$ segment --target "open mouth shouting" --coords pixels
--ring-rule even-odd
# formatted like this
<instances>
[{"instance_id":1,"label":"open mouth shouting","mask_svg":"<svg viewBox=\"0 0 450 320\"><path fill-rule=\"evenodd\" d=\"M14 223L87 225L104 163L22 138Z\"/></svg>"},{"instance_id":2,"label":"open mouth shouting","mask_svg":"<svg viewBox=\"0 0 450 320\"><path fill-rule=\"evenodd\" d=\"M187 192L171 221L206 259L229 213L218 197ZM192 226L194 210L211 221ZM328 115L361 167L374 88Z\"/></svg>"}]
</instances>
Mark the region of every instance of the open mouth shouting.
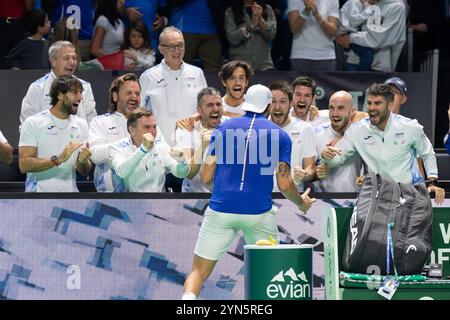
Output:
<instances>
[{"instance_id":1,"label":"open mouth shouting","mask_svg":"<svg viewBox=\"0 0 450 320\"><path fill-rule=\"evenodd\" d=\"M217 126L220 122L220 118L221 118L219 113L214 113L209 116L209 123L214 126Z\"/></svg>"}]
</instances>

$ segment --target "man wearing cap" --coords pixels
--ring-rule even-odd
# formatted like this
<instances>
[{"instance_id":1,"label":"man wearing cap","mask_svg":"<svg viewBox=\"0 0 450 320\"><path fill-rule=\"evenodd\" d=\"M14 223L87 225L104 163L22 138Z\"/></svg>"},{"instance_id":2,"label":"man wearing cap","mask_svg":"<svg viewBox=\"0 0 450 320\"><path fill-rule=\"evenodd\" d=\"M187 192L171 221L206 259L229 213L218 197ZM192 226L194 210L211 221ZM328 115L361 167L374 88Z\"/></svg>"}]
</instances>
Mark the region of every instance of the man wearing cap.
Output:
<instances>
[{"instance_id":1,"label":"man wearing cap","mask_svg":"<svg viewBox=\"0 0 450 320\"><path fill-rule=\"evenodd\" d=\"M401 79L397 77L391 77L384 82L385 85L389 85L389 86L394 93L394 99L392 104L391 111L392 112L396 114L400 114L400 110L402 105L407 102L407 88L405 82Z\"/></svg>"},{"instance_id":2,"label":"man wearing cap","mask_svg":"<svg viewBox=\"0 0 450 320\"><path fill-rule=\"evenodd\" d=\"M272 95L268 87L255 85L248 89L242 110L246 112L244 116L228 120L219 125L213 133L210 144L200 171L201 182L205 185L214 185L210 204L205 213L194 252L195 254L192 269L184 284L183 300L194 300L199 294L203 283L208 277L219 259L224 256L239 230L243 231L246 243L253 244L260 239L267 239L269 235L278 240L277 226L271 196L275 166L278 187L285 197L297 205L298 209L305 213L316 199L308 197L310 190L300 195L292 179L290 170L291 148L291 140L286 132L263 116L272 101Z\"/></svg>"}]
</instances>

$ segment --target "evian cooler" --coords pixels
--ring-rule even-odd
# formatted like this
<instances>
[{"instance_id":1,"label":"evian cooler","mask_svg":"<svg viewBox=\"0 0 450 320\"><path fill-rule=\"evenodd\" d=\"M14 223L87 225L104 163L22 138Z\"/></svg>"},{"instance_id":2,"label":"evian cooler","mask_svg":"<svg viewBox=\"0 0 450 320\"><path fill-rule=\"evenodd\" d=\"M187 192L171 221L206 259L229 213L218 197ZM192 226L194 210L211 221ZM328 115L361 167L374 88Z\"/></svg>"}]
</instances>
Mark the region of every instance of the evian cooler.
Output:
<instances>
[{"instance_id":1,"label":"evian cooler","mask_svg":"<svg viewBox=\"0 0 450 320\"><path fill-rule=\"evenodd\" d=\"M313 254L313 249L312 245L282 245L268 246L244 245L244 268L245 290L245 299L252 300L311 300L313 296L313 262L312 258Z\"/></svg>"}]
</instances>

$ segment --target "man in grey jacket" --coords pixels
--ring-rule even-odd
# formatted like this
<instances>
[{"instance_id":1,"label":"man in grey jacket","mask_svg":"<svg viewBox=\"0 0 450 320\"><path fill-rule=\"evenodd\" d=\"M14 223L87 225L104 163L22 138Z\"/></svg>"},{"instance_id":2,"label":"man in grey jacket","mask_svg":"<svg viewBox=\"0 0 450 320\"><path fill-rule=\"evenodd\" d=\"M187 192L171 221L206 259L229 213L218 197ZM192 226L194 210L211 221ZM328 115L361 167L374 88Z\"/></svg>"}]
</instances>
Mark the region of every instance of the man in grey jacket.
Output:
<instances>
[{"instance_id":1,"label":"man in grey jacket","mask_svg":"<svg viewBox=\"0 0 450 320\"><path fill-rule=\"evenodd\" d=\"M372 70L376 71L391 72L395 70L400 55L406 38L406 11L405 6L402 0L380 0L376 6L380 9L371 17L363 27L361 31L355 32L348 35L341 35L336 37L336 43L343 48L349 48L350 44L355 44L364 47L368 47L375 50L374 59L371 66ZM354 64L358 64L358 57L351 49L347 59L347 63Z\"/></svg>"}]
</instances>

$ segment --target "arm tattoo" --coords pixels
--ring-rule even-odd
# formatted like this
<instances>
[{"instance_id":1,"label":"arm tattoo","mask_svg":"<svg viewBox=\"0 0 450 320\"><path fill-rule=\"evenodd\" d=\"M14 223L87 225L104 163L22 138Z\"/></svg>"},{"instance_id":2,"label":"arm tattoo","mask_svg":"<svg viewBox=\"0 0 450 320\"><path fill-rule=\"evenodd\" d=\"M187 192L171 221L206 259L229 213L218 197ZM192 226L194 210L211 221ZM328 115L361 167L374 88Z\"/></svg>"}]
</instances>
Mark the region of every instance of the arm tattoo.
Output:
<instances>
[{"instance_id":1,"label":"arm tattoo","mask_svg":"<svg viewBox=\"0 0 450 320\"><path fill-rule=\"evenodd\" d=\"M290 174L290 169L288 164L284 162L280 162L278 165L277 169L277 173L282 176L280 177L287 178Z\"/></svg>"}]
</instances>

